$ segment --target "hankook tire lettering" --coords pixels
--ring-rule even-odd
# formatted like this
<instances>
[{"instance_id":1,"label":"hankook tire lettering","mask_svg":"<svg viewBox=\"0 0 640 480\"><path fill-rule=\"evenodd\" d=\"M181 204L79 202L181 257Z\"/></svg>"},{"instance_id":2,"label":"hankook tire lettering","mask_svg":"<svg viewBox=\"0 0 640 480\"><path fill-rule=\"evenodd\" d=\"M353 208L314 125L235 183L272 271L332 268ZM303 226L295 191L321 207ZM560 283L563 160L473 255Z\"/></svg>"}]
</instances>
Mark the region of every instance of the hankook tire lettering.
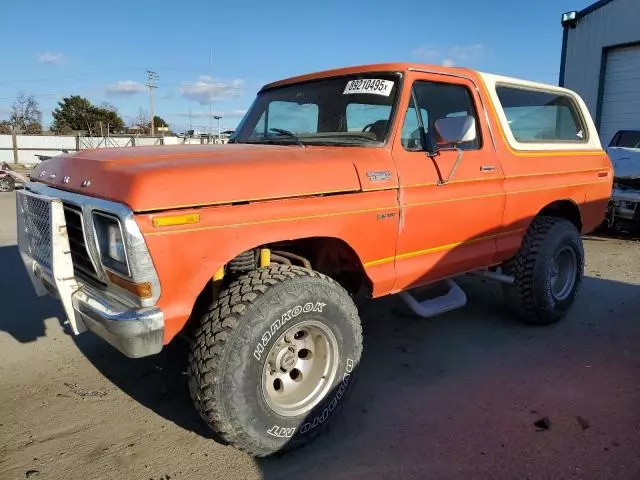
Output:
<instances>
[{"instance_id":1,"label":"hankook tire lettering","mask_svg":"<svg viewBox=\"0 0 640 480\"><path fill-rule=\"evenodd\" d=\"M291 428L280 427L277 425L275 425L268 430L267 431L268 434L279 438L291 438L294 434L296 429L295 427Z\"/></svg>"},{"instance_id":2,"label":"hankook tire lettering","mask_svg":"<svg viewBox=\"0 0 640 480\"><path fill-rule=\"evenodd\" d=\"M253 356L258 360L260 360L266 346L272 337L285 323L301 314L301 313L318 312L322 313L323 309L326 304L321 302L312 303L311 301L302 306L299 305L283 313L281 317L271 324L268 330L264 332L258 344L254 350Z\"/></svg>"}]
</instances>

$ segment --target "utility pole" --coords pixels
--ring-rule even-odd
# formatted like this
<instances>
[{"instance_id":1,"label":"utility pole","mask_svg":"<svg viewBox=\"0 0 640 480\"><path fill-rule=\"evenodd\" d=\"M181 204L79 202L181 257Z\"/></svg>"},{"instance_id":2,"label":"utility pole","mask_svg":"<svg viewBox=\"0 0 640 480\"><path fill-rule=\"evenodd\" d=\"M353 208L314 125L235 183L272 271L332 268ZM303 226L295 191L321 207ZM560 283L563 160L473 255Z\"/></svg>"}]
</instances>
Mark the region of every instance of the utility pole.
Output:
<instances>
[{"instance_id":1,"label":"utility pole","mask_svg":"<svg viewBox=\"0 0 640 480\"><path fill-rule=\"evenodd\" d=\"M220 120L222 117L223 116L215 115L213 118L217 120L217 127L218 134L217 136L219 140L221 137L221 133Z\"/></svg>"},{"instance_id":2,"label":"utility pole","mask_svg":"<svg viewBox=\"0 0 640 480\"><path fill-rule=\"evenodd\" d=\"M213 136L212 135L212 124L213 110L213 106L211 97L210 95L209 104L209 137ZM209 80L213 83L212 71L213 57L213 50L211 46L210 48L210 64L209 75L211 80Z\"/></svg>"},{"instance_id":3,"label":"utility pole","mask_svg":"<svg viewBox=\"0 0 640 480\"><path fill-rule=\"evenodd\" d=\"M153 89L157 88L156 82L159 77L159 75L155 72L148 69L146 70L147 76L147 82L146 86L149 88L150 100L150 131L152 137L155 133L154 118L153 93Z\"/></svg>"}]
</instances>

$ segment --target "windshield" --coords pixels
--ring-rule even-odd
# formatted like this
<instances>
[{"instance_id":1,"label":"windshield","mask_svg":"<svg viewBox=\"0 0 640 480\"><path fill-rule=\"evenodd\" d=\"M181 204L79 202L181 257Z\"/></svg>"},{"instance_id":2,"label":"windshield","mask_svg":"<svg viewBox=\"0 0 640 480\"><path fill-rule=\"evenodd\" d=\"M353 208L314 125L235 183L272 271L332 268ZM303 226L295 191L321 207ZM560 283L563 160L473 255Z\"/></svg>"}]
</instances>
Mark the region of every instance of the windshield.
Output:
<instances>
[{"instance_id":1,"label":"windshield","mask_svg":"<svg viewBox=\"0 0 640 480\"><path fill-rule=\"evenodd\" d=\"M387 139L394 111L395 102L401 79L398 73L382 73L370 73L341 77L335 77L279 87L262 91L238 127L231 141L237 143L278 143L304 146L308 145L381 146Z\"/></svg>"},{"instance_id":2,"label":"windshield","mask_svg":"<svg viewBox=\"0 0 640 480\"><path fill-rule=\"evenodd\" d=\"M628 130L626 131L620 131L616 133L611 142L609 146L612 147L618 147L635 148L640 149L640 131L634 131Z\"/></svg>"}]
</instances>

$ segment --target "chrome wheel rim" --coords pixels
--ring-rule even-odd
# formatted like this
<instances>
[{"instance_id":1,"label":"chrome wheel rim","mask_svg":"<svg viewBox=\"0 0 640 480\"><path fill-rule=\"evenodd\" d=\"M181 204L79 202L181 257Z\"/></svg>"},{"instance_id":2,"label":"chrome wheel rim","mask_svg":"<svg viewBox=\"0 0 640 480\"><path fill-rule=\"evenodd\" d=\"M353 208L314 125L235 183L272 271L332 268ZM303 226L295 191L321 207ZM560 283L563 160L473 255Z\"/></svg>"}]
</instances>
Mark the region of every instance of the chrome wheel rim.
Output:
<instances>
[{"instance_id":1,"label":"chrome wheel rim","mask_svg":"<svg viewBox=\"0 0 640 480\"><path fill-rule=\"evenodd\" d=\"M266 358L262 379L262 391L267 404L277 414L289 417L303 415L316 406L327 394L337 374L338 362L338 350L336 337L328 327L319 321L309 320L297 324L284 332L272 346Z\"/></svg>"},{"instance_id":2,"label":"chrome wheel rim","mask_svg":"<svg viewBox=\"0 0 640 480\"><path fill-rule=\"evenodd\" d=\"M0 192L6 192L10 191L10 184L8 180L4 179L0 179Z\"/></svg>"},{"instance_id":3,"label":"chrome wheel rim","mask_svg":"<svg viewBox=\"0 0 640 480\"><path fill-rule=\"evenodd\" d=\"M577 277L577 257L575 252L570 246L565 246L558 251L553 258L550 273L550 278L551 292L553 296L557 301L561 301L567 299L573 290Z\"/></svg>"}]
</instances>

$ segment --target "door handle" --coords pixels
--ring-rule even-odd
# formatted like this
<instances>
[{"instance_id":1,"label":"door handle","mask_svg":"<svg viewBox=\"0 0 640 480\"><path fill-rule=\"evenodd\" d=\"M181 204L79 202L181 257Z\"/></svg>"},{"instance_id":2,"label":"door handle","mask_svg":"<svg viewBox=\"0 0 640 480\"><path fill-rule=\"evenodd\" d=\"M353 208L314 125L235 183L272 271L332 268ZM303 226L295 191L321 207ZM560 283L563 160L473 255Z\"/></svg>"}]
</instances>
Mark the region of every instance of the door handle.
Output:
<instances>
[{"instance_id":1,"label":"door handle","mask_svg":"<svg viewBox=\"0 0 640 480\"><path fill-rule=\"evenodd\" d=\"M496 166L490 165L483 165L480 167L480 171L483 172L491 172L496 170L497 168Z\"/></svg>"}]
</instances>

